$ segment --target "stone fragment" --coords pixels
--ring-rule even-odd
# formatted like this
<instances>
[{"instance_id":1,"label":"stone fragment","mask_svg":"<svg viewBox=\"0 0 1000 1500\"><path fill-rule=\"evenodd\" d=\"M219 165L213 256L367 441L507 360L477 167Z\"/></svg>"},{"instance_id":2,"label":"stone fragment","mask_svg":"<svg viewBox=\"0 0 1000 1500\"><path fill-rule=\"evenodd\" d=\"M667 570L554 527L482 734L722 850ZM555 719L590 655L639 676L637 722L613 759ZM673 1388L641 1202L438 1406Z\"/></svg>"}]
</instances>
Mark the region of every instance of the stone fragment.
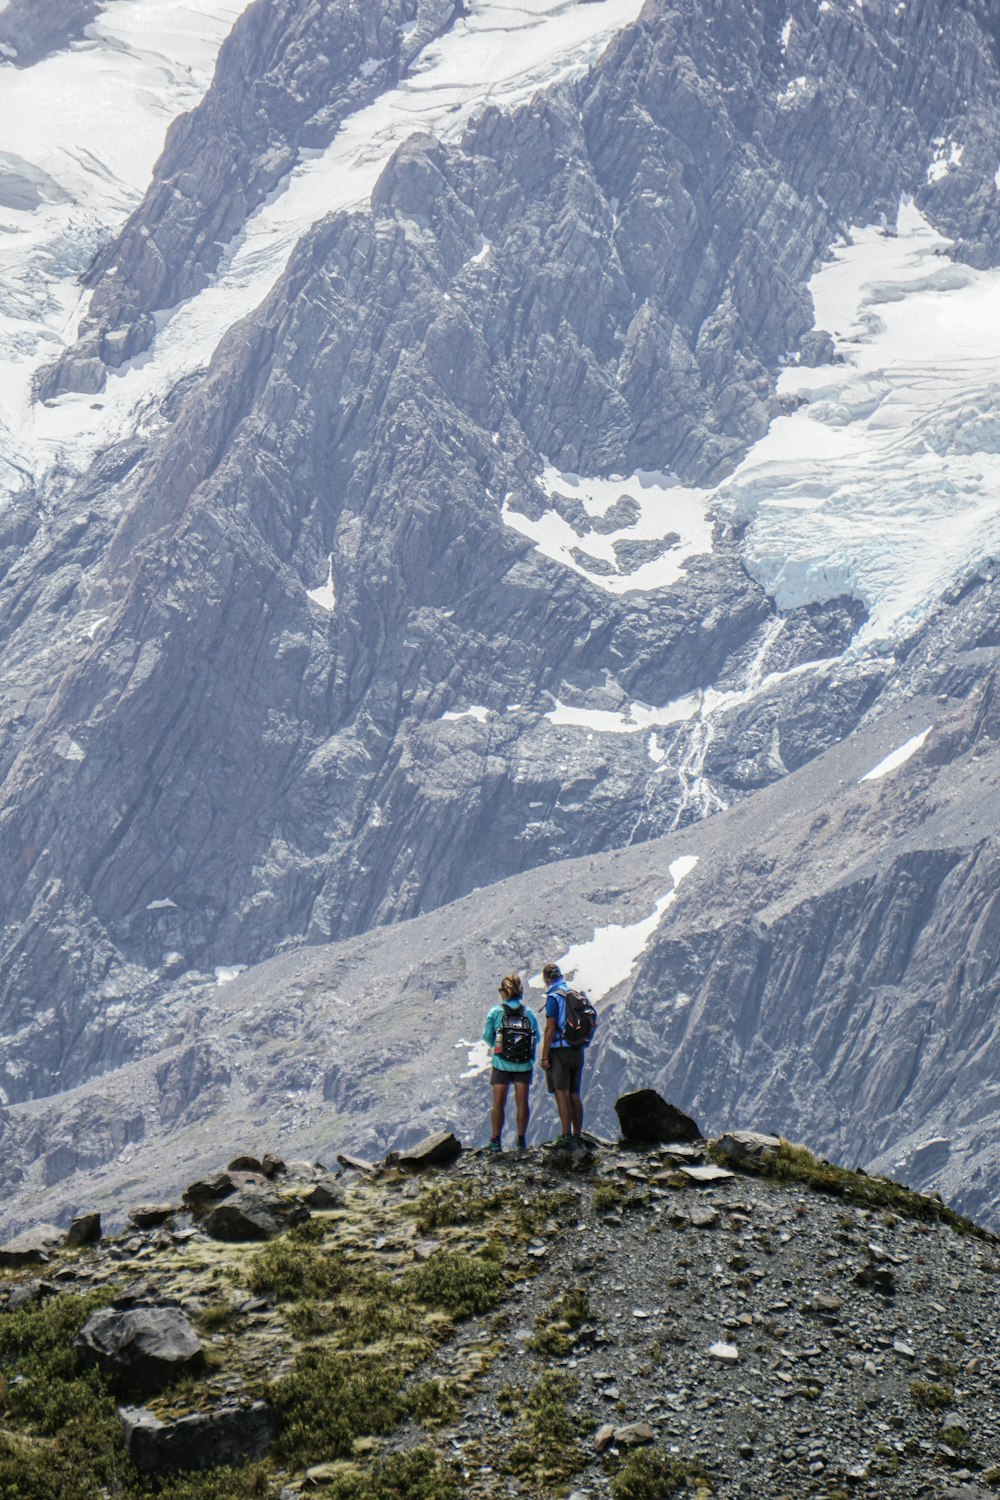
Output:
<instances>
[{"instance_id":1,"label":"stone fragment","mask_svg":"<svg viewBox=\"0 0 1000 1500\"><path fill-rule=\"evenodd\" d=\"M728 1363L736 1363L739 1359L739 1351L736 1345L723 1342L716 1342L709 1347L708 1352L709 1356L720 1361Z\"/></svg>"},{"instance_id":2,"label":"stone fragment","mask_svg":"<svg viewBox=\"0 0 1000 1500\"><path fill-rule=\"evenodd\" d=\"M614 1424L604 1423L598 1429L593 1440L593 1449L595 1453L600 1454L614 1441L615 1432Z\"/></svg>"},{"instance_id":3,"label":"stone fragment","mask_svg":"<svg viewBox=\"0 0 1000 1500\"><path fill-rule=\"evenodd\" d=\"M336 1158L339 1165L346 1169L360 1172L366 1175L374 1175L378 1169L375 1164L362 1159L345 1154L338 1154Z\"/></svg>"},{"instance_id":4,"label":"stone fragment","mask_svg":"<svg viewBox=\"0 0 1000 1500\"><path fill-rule=\"evenodd\" d=\"M236 1192L238 1184L236 1178L228 1172L219 1172L190 1184L181 1196L184 1208L195 1216L200 1216L209 1206Z\"/></svg>"},{"instance_id":5,"label":"stone fragment","mask_svg":"<svg viewBox=\"0 0 1000 1500\"><path fill-rule=\"evenodd\" d=\"M257 1401L250 1405L224 1405L207 1412L198 1412L173 1419L162 1420L144 1407L125 1407L119 1412L125 1429L127 1454L140 1471L147 1474L160 1475L180 1471L202 1470L224 1465L239 1465L264 1458L270 1450L274 1432L273 1412L266 1403Z\"/></svg>"},{"instance_id":6,"label":"stone fragment","mask_svg":"<svg viewBox=\"0 0 1000 1500\"><path fill-rule=\"evenodd\" d=\"M692 1206L688 1215L688 1220L692 1227L708 1229L717 1226L720 1217L717 1209L709 1205L699 1203Z\"/></svg>"},{"instance_id":7,"label":"stone fragment","mask_svg":"<svg viewBox=\"0 0 1000 1500\"><path fill-rule=\"evenodd\" d=\"M6 1304L8 1311L14 1311L43 1302L46 1297L57 1294L58 1288L50 1283L42 1280L34 1279L14 1287L11 1291Z\"/></svg>"},{"instance_id":8,"label":"stone fragment","mask_svg":"<svg viewBox=\"0 0 1000 1500\"><path fill-rule=\"evenodd\" d=\"M42 1224L22 1233L0 1247L0 1268L16 1268L47 1263L52 1252L63 1246L65 1239L65 1232L55 1226Z\"/></svg>"},{"instance_id":9,"label":"stone fragment","mask_svg":"<svg viewBox=\"0 0 1000 1500\"><path fill-rule=\"evenodd\" d=\"M202 1346L194 1328L177 1307L155 1306L124 1309L104 1308L91 1316L73 1343L84 1364L97 1365L127 1395L144 1396L158 1392L177 1375L196 1369L201 1363Z\"/></svg>"},{"instance_id":10,"label":"stone fragment","mask_svg":"<svg viewBox=\"0 0 1000 1500\"><path fill-rule=\"evenodd\" d=\"M140 1205L129 1211L127 1216L130 1222L140 1229L154 1228L163 1225L179 1211L176 1205L162 1203Z\"/></svg>"},{"instance_id":11,"label":"stone fragment","mask_svg":"<svg viewBox=\"0 0 1000 1500\"><path fill-rule=\"evenodd\" d=\"M911 1360L915 1359L916 1355L913 1347L904 1341L896 1339L893 1343L893 1350L902 1357Z\"/></svg>"},{"instance_id":12,"label":"stone fragment","mask_svg":"<svg viewBox=\"0 0 1000 1500\"><path fill-rule=\"evenodd\" d=\"M67 1231L65 1241L67 1247L74 1248L99 1242L101 1235L101 1217L99 1212L90 1212L73 1218Z\"/></svg>"},{"instance_id":13,"label":"stone fragment","mask_svg":"<svg viewBox=\"0 0 1000 1500\"><path fill-rule=\"evenodd\" d=\"M412 1147L402 1151L390 1153L386 1161L403 1167L415 1170L422 1170L430 1167L448 1165L461 1154L462 1147L460 1142L453 1132L438 1132L425 1138Z\"/></svg>"},{"instance_id":14,"label":"stone fragment","mask_svg":"<svg viewBox=\"0 0 1000 1500\"><path fill-rule=\"evenodd\" d=\"M678 1170L690 1180L696 1183L712 1183L735 1177L735 1174L727 1169L708 1164L703 1166L683 1166Z\"/></svg>"},{"instance_id":15,"label":"stone fragment","mask_svg":"<svg viewBox=\"0 0 1000 1500\"><path fill-rule=\"evenodd\" d=\"M759 1164L775 1157L782 1144L779 1137L749 1130L739 1130L724 1134L712 1143L716 1151L732 1161L743 1163Z\"/></svg>"},{"instance_id":16,"label":"stone fragment","mask_svg":"<svg viewBox=\"0 0 1000 1500\"><path fill-rule=\"evenodd\" d=\"M637 1446L653 1442L655 1438L655 1433L652 1427L647 1423L640 1421L615 1427L613 1434L615 1444L624 1447Z\"/></svg>"},{"instance_id":17,"label":"stone fragment","mask_svg":"<svg viewBox=\"0 0 1000 1500\"><path fill-rule=\"evenodd\" d=\"M227 1172L248 1172L260 1175L267 1175L263 1164L258 1158L248 1155L241 1155L228 1162Z\"/></svg>"},{"instance_id":18,"label":"stone fragment","mask_svg":"<svg viewBox=\"0 0 1000 1500\"><path fill-rule=\"evenodd\" d=\"M266 1153L262 1159L261 1168L264 1175L270 1179L283 1174L287 1171L286 1165L282 1158L273 1153Z\"/></svg>"},{"instance_id":19,"label":"stone fragment","mask_svg":"<svg viewBox=\"0 0 1000 1500\"><path fill-rule=\"evenodd\" d=\"M204 1218L203 1225L206 1233L214 1239L232 1242L244 1242L273 1239L285 1232L293 1224L309 1217L308 1210L302 1206L281 1197L269 1189L247 1186L217 1204Z\"/></svg>"},{"instance_id":20,"label":"stone fragment","mask_svg":"<svg viewBox=\"0 0 1000 1500\"><path fill-rule=\"evenodd\" d=\"M615 1104L623 1139L627 1144L646 1145L677 1142L686 1143L701 1139L701 1133L696 1123L652 1089L643 1089L620 1096Z\"/></svg>"},{"instance_id":21,"label":"stone fragment","mask_svg":"<svg viewBox=\"0 0 1000 1500\"><path fill-rule=\"evenodd\" d=\"M304 1193L303 1200L312 1210L327 1210L343 1207L345 1202L345 1194L343 1189L332 1175L328 1175L316 1183Z\"/></svg>"}]
</instances>

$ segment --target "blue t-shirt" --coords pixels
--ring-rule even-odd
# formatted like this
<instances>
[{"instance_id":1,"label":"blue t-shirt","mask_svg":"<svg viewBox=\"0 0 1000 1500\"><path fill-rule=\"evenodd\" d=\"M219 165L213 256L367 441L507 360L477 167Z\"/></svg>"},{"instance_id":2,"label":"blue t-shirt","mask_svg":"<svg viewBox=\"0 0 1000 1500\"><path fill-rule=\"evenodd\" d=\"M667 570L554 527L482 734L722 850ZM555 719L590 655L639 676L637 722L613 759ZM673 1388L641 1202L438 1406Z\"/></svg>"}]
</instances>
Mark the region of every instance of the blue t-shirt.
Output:
<instances>
[{"instance_id":1,"label":"blue t-shirt","mask_svg":"<svg viewBox=\"0 0 1000 1500\"><path fill-rule=\"evenodd\" d=\"M540 1040L540 1033L537 1019L533 1011L525 1004L524 1011L530 1022L532 1033L532 1049L531 1060L523 1063L511 1062L493 1053L491 1058L492 1066L499 1071L524 1074L532 1071L537 1046ZM504 1002L493 1007L488 1014L483 1031L483 1039L492 1051L506 1010L511 1013L516 1012L522 1004L521 1000L513 1003Z\"/></svg>"},{"instance_id":2,"label":"blue t-shirt","mask_svg":"<svg viewBox=\"0 0 1000 1500\"><path fill-rule=\"evenodd\" d=\"M566 1041L563 1034L566 1021L566 1007L565 996L569 987L564 979L559 979L549 986L546 993L546 1018L553 1018L556 1022L556 1030L550 1048L566 1047L575 1045ZM590 1037L583 1045L584 1047L589 1046Z\"/></svg>"}]
</instances>

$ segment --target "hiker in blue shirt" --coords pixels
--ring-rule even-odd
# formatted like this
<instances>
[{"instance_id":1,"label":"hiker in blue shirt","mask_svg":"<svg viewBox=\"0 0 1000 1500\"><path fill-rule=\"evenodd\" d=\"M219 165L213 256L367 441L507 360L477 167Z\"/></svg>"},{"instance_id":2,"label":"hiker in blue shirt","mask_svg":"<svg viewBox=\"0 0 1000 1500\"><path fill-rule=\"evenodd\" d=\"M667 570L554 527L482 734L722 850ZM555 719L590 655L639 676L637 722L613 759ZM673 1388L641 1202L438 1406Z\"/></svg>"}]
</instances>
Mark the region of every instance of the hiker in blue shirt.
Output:
<instances>
[{"instance_id":1,"label":"hiker in blue shirt","mask_svg":"<svg viewBox=\"0 0 1000 1500\"><path fill-rule=\"evenodd\" d=\"M491 1114L492 1136L488 1150L499 1152L509 1086L513 1083L515 1094L517 1139L518 1150L526 1150L526 1133L529 1117L528 1094L537 1046L540 1036L538 1022L533 1012L523 1002L523 986L519 975L513 974L505 977L499 986L500 1002L489 1011L482 1038L493 1051L491 1078L493 1098Z\"/></svg>"},{"instance_id":2,"label":"hiker in blue shirt","mask_svg":"<svg viewBox=\"0 0 1000 1500\"><path fill-rule=\"evenodd\" d=\"M574 999L585 1001L584 1024L575 1026L582 1038L579 1045L567 1038L567 1031L574 1031L574 1022L567 1009L568 987L558 966L548 962L541 971L546 988L546 1021L540 1061L546 1075L549 1091L554 1093L562 1132L555 1144L568 1149L583 1149L581 1138L583 1118L581 1088L584 1054L596 1024L596 1013L585 997L574 991Z\"/></svg>"}]
</instances>

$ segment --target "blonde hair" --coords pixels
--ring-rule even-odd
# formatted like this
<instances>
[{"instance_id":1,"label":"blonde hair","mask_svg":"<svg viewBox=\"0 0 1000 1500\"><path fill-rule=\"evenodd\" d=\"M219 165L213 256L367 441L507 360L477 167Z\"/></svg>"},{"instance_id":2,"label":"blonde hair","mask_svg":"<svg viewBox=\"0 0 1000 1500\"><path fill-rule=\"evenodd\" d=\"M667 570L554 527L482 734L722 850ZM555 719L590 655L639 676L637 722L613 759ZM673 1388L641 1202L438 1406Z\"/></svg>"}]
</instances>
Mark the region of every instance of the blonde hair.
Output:
<instances>
[{"instance_id":1,"label":"blonde hair","mask_svg":"<svg viewBox=\"0 0 1000 1500\"><path fill-rule=\"evenodd\" d=\"M504 977L499 987L501 995L506 1000L520 999L523 995L523 988L521 978L516 974L511 974Z\"/></svg>"}]
</instances>

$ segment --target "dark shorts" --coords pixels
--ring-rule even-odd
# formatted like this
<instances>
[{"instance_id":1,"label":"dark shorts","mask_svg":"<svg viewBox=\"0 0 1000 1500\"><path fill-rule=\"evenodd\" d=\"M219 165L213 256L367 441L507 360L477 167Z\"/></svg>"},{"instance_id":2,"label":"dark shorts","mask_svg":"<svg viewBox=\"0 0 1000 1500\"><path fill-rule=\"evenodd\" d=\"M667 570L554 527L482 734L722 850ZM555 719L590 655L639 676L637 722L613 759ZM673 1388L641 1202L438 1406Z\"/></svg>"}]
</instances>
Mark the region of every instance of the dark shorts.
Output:
<instances>
[{"instance_id":1,"label":"dark shorts","mask_svg":"<svg viewBox=\"0 0 1000 1500\"><path fill-rule=\"evenodd\" d=\"M579 1095L584 1061L584 1049L579 1047L553 1047L550 1051L550 1066L546 1073L549 1091L566 1090Z\"/></svg>"},{"instance_id":2,"label":"dark shorts","mask_svg":"<svg viewBox=\"0 0 1000 1500\"><path fill-rule=\"evenodd\" d=\"M513 1072L498 1069L494 1065L491 1069L491 1085L505 1085L513 1083L520 1083L527 1084L531 1082L532 1068L527 1068L523 1071Z\"/></svg>"}]
</instances>

